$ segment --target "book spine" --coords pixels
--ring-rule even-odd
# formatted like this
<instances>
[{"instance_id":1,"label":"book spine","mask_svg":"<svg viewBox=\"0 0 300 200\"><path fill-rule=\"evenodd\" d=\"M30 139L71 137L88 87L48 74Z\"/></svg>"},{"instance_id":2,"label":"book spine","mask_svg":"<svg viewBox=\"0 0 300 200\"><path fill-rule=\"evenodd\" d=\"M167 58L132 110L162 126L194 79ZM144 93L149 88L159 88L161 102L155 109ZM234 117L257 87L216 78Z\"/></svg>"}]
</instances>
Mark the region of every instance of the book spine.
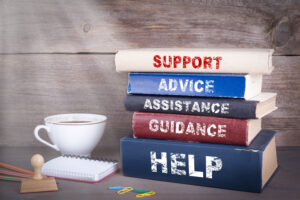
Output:
<instances>
[{"instance_id":1,"label":"book spine","mask_svg":"<svg viewBox=\"0 0 300 200\"><path fill-rule=\"evenodd\" d=\"M158 113L183 114L190 115L209 116L230 118L249 119L256 119L256 109L257 101L247 101L238 99L220 98L209 98L189 97L167 96L140 95L139 95L126 95L124 102L125 108L129 111L149 112Z\"/></svg>"},{"instance_id":2,"label":"book spine","mask_svg":"<svg viewBox=\"0 0 300 200\"><path fill-rule=\"evenodd\" d=\"M162 95L194 96L220 97L237 98L245 98L246 79L246 75L221 75L213 74L176 74L154 73L129 73L128 92L130 94L139 94Z\"/></svg>"},{"instance_id":3,"label":"book spine","mask_svg":"<svg viewBox=\"0 0 300 200\"><path fill-rule=\"evenodd\" d=\"M225 149L224 145L198 143L192 143L168 141L148 139L135 139L127 137L121 140L121 157L123 174L127 176L180 183L190 184L222 188L252 192L261 192L261 151L252 151L240 149L235 146L231 146Z\"/></svg>"},{"instance_id":4,"label":"book spine","mask_svg":"<svg viewBox=\"0 0 300 200\"><path fill-rule=\"evenodd\" d=\"M242 145L248 145L248 120L235 119L200 116L184 115L170 114L152 113L134 112L132 120L133 135L137 138L147 138L171 140L186 141L201 142L225 144Z\"/></svg>"},{"instance_id":5,"label":"book spine","mask_svg":"<svg viewBox=\"0 0 300 200\"><path fill-rule=\"evenodd\" d=\"M273 68L272 65L272 50L257 50L257 51L241 49L227 49L223 51L219 49L187 49L183 50L165 49L141 49L137 50L122 50L116 53L115 59L116 71L137 72L158 72L203 73L243 73L270 74Z\"/></svg>"}]
</instances>

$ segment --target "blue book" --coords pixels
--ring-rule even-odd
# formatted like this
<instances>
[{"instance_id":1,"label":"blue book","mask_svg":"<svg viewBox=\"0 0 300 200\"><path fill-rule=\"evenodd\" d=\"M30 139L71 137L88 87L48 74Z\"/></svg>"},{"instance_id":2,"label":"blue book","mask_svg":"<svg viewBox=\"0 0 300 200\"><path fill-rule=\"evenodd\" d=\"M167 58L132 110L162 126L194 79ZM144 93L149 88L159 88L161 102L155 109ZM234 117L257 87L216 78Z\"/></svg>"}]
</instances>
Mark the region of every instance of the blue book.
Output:
<instances>
[{"instance_id":1,"label":"blue book","mask_svg":"<svg viewBox=\"0 0 300 200\"><path fill-rule=\"evenodd\" d=\"M249 147L215 144L169 141L165 140L145 139L136 139L131 136L128 136L121 139L121 151L122 167L124 175L134 177L173 182L238 190L252 192L261 192L278 167L277 160L275 140L275 131L263 130L256 138Z\"/></svg>"},{"instance_id":2,"label":"blue book","mask_svg":"<svg viewBox=\"0 0 300 200\"><path fill-rule=\"evenodd\" d=\"M226 74L200 74L178 73L129 73L128 92L130 94L138 94L161 95L191 96L214 97L240 98L249 99L257 95L261 92L262 80L262 75L258 75Z\"/></svg>"}]
</instances>

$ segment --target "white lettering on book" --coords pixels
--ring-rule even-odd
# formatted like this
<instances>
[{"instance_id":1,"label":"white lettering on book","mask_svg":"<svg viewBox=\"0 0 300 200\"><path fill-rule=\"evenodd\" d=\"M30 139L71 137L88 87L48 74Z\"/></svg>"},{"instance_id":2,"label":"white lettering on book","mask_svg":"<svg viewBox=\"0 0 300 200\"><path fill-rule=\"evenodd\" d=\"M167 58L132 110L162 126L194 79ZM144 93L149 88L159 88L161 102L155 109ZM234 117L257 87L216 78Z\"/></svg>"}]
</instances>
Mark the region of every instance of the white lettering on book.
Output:
<instances>
[{"instance_id":1,"label":"white lettering on book","mask_svg":"<svg viewBox=\"0 0 300 200\"><path fill-rule=\"evenodd\" d=\"M146 98L144 104L144 110L150 110L176 111L181 112L203 113L227 114L229 114L229 110L230 104L228 103L206 102L190 101L186 100L180 101L182 100L175 100L161 99L163 100L157 99L152 99Z\"/></svg>"},{"instance_id":2,"label":"white lettering on book","mask_svg":"<svg viewBox=\"0 0 300 200\"><path fill-rule=\"evenodd\" d=\"M181 159L185 159L185 154L172 153L170 154L171 162L171 174L182 175L186 175L186 171L184 170L179 169L176 167L186 167L186 163L179 160Z\"/></svg>"},{"instance_id":3,"label":"white lettering on book","mask_svg":"<svg viewBox=\"0 0 300 200\"><path fill-rule=\"evenodd\" d=\"M189 172L189 176L196 177L204 178L203 177L203 172L199 171L196 171L195 168L194 162L195 163L194 159L194 155L189 154L188 156Z\"/></svg>"},{"instance_id":4,"label":"white lettering on book","mask_svg":"<svg viewBox=\"0 0 300 200\"><path fill-rule=\"evenodd\" d=\"M177 134L182 134L184 131L184 123L182 122L176 122L176 129L175 129Z\"/></svg>"},{"instance_id":5,"label":"white lettering on book","mask_svg":"<svg viewBox=\"0 0 300 200\"><path fill-rule=\"evenodd\" d=\"M184 79L186 80L178 79L180 80L170 78L166 80L165 78L162 78L159 85L158 90L159 91L163 90L164 91L174 92L178 90L182 92L187 92L187 90L190 92L203 93L201 92L210 93L214 93L214 80L204 80L206 81L200 80L195 80ZM179 85L178 83L179 81Z\"/></svg>"},{"instance_id":6,"label":"white lettering on book","mask_svg":"<svg viewBox=\"0 0 300 200\"><path fill-rule=\"evenodd\" d=\"M153 172L157 172L157 165L159 164L161 165L161 169L162 173L168 174L166 173L168 173L167 164L167 154L166 152L162 152L161 154L161 158L159 160L156 156L156 152L155 151L151 151L150 153L151 165L151 171Z\"/></svg>"},{"instance_id":7,"label":"white lettering on book","mask_svg":"<svg viewBox=\"0 0 300 200\"><path fill-rule=\"evenodd\" d=\"M185 122L179 121L159 120L155 119L151 119L148 124L149 124L149 130L152 132L171 133L176 134L197 135L213 137L219 137L221 138L226 137L227 127L227 125L225 124L202 123L198 122L199 123L188 122L186 127ZM175 130L174 128L175 125Z\"/></svg>"},{"instance_id":8,"label":"white lettering on book","mask_svg":"<svg viewBox=\"0 0 300 200\"><path fill-rule=\"evenodd\" d=\"M204 178L204 172L195 170L195 155L191 154L185 155L187 154L179 153L170 153L171 173L173 175L187 176L186 175L193 177ZM159 173L158 169L157 168L159 164L161 167L161 173L166 174L168 174L168 169L167 152L161 152L160 158L155 157L157 155L155 151L150 151L151 171L151 172L155 173ZM221 159L217 157L213 156L205 156L205 178L211 179L213 178L213 174L219 171L221 171L222 167L223 164ZM197 163L197 167L198 165L202 163ZM186 156L188 160L186 162Z\"/></svg>"},{"instance_id":9,"label":"white lettering on book","mask_svg":"<svg viewBox=\"0 0 300 200\"><path fill-rule=\"evenodd\" d=\"M222 168L222 162L220 158L212 156L206 156L206 178L212 179L213 178L212 173L213 175L213 171L220 171ZM212 164L215 163L215 165Z\"/></svg>"},{"instance_id":10,"label":"white lettering on book","mask_svg":"<svg viewBox=\"0 0 300 200\"><path fill-rule=\"evenodd\" d=\"M181 78L179 81L180 87L182 92L185 92L189 81L187 80L185 80L184 84Z\"/></svg>"},{"instance_id":11,"label":"white lettering on book","mask_svg":"<svg viewBox=\"0 0 300 200\"><path fill-rule=\"evenodd\" d=\"M177 90L178 82L176 80L172 79L170 79L169 82L169 91L176 91Z\"/></svg>"}]
</instances>

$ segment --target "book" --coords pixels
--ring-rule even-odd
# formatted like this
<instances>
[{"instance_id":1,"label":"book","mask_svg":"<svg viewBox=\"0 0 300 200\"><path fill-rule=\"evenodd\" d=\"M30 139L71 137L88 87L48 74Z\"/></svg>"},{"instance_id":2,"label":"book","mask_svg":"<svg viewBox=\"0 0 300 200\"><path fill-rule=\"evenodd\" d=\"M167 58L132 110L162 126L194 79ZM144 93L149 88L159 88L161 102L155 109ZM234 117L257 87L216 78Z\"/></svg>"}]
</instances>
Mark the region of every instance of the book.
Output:
<instances>
[{"instance_id":1,"label":"book","mask_svg":"<svg viewBox=\"0 0 300 200\"><path fill-rule=\"evenodd\" d=\"M273 49L241 49L237 48L219 49L202 49L198 48L182 49L172 48L174 49L162 48L158 48L156 49L137 49L121 50L117 52L115 59L116 71L121 72L161 72L200 73L243 73L247 74L251 73L260 74L270 74L273 69L272 62L272 57Z\"/></svg>"},{"instance_id":2,"label":"book","mask_svg":"<svg viewBox=\"0 0 300 200\"><path fill-rule=\"evenodd\" d=\"M53 159L45 163L42 169L42 174L48 176L54 177L62 179L85 182L94 183L100 182L112 175L117 171L117 163L112 161L102 160L96 160L83 157L80 157L64 155Z\"/></svg>"},{"instance_id":3,"label":"book","mask_svg":"<svg viewBox=\"0 0 300 200\"><path fill-rule=\"evenodd\" d=\"M256 138L249 147L217 144L199 143L171 141L151 139L136 139L131 136L128 136L121 139L121 155L123 174L126 176L165 181L206 186L245 191L252 192L261 192L274 173L278 166L277 161L276 149L274 131L263 130Z\"/></svg>"},{"instance_id":4,"label":"book","mask_svg":"<svg viewBox=\"0 0 300 200\"><path fill-rule=\"evenodd\" d=\"M153 113L136 112L133 114L132 123L133 135L137 138L147 138L172 140L213 143L237 145L244 145L248 146L257 135L261 129L261 119L246 119L224 118L202 116L184 115L175 114Z\"/></svg>"},{"instance_id":5,"label":"book","mask_svg":"<svg viewBox=\"0 0 300 200\"><path fill-rule=\"evenodd\" d=\"M262 82L262 75L245 75L235 74L237 75L229 74L198 74L168 73L129 73L128 90L128 94L138 94L161 95L193 96L208 97L216 97L239 98L249 99L257 95L261 92Z\"/></svg>"},{"instance_id":6,"label":"book","mask_svg":"<svg viewBox=\"0 0 300 200\"><path fill-rule=\"evenodd\" d=\"M124 101L125 108L129 111L150 112L159 113L182 114L192 115L221 117L230 118L250 119L254 119L261 118L266 115L277 109L276 104L276 93L260 93L260 94L248 100L241 99L219 98L192 97L182 96L170 96L148 95L126 95Z\"/></svg>"}]
</instances>

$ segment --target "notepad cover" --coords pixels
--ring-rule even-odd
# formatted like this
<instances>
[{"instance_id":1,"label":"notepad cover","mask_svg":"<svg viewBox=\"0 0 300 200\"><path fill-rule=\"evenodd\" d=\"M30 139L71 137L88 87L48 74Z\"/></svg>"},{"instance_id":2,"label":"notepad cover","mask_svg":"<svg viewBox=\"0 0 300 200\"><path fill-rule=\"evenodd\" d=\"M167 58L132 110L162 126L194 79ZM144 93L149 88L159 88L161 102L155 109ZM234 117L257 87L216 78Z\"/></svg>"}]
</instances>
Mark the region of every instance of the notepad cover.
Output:
<instances>
[{"instance_id":1,"label":"notepad cover","mask_svg":"<svg viewBox=\"0 0 300 200\"><path fill-rule=\"evenodd\" d=\"M70 157L60 156L45 163L42 169L42 174L49 176L58 178L63 179L86 182L95 183L103 181L106 178L114 174L117 170L117 163L108 161L99 160L95 160L84 158Z\"/></svg>"}]
</instances>

